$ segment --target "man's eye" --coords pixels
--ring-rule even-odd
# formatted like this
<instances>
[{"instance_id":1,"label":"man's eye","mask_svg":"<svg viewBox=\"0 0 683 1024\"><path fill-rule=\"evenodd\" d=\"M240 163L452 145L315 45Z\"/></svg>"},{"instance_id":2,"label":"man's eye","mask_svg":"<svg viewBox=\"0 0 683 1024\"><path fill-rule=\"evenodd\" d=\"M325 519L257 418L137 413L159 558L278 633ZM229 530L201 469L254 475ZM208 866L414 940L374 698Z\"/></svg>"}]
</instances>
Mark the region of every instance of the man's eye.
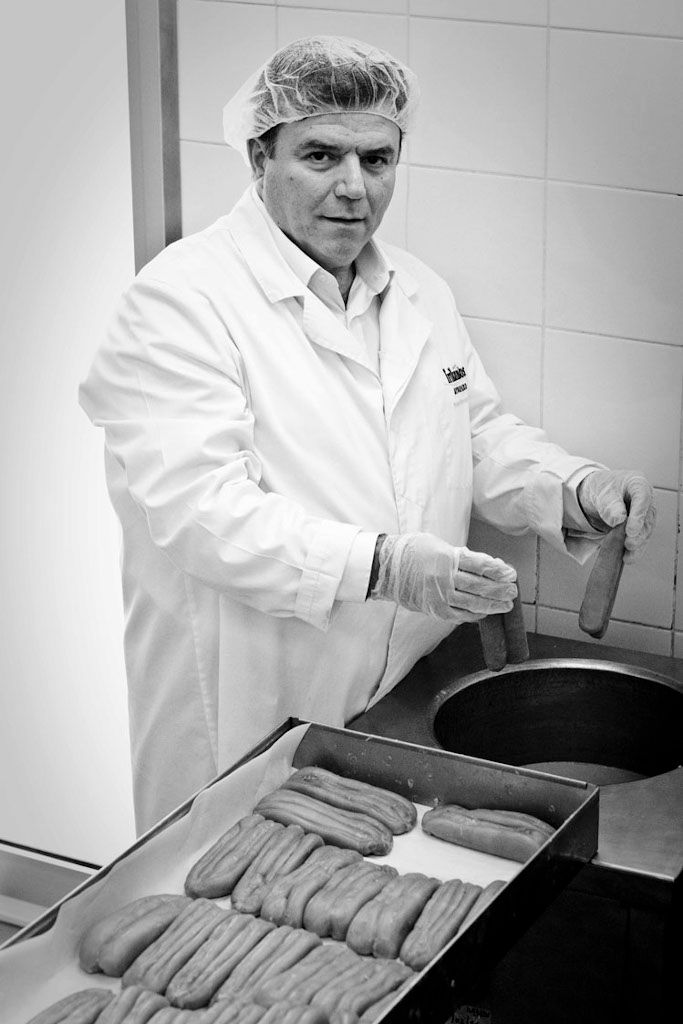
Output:
<instances>
[{"instance_id":1,"label":"man's eye","mask_svg":"<svg viewBox=\"0 0 683 1024\"><path fill-rule=\"evenodd\" d=\"M385 167L388 163L386 156L370 154L365 158L365 162L371 167L376 168Z\"/></svg>"},{"instance_id":2,"label":"man's eye","mask_svg":"<svg viewBox=\"0 0 683 1024\"><path fill-rule=\"evenodd\" d=\"M308 159L312 162L318 164L323 164L330 160L330 154L324 151L314 151L308 154Z\"/></svg>"}]
</instances>

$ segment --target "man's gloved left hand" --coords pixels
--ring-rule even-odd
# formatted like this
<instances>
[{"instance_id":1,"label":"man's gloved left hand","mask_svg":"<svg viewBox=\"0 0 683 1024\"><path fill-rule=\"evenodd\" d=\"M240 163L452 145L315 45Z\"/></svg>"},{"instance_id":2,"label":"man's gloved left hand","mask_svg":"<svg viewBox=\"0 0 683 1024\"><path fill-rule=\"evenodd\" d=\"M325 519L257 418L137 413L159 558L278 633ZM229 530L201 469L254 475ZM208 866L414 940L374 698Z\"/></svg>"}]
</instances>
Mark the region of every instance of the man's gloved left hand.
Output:
<instances>
[{"instance_id":1,"label":"man's gloved left hand","mask_svg":"<svg viewBox=\"0 0 683 1024\"><path fill-rule=\"evenodd\" d=\"M641 556L654 527L656 518L653 490L646 478L636 471L628 470L615 471L605 470L596 470L583 479L577 488L577 497L584 514L594 529L603 531L627 520L624 563L633 562Z\"/></svg>"}]
</instances>

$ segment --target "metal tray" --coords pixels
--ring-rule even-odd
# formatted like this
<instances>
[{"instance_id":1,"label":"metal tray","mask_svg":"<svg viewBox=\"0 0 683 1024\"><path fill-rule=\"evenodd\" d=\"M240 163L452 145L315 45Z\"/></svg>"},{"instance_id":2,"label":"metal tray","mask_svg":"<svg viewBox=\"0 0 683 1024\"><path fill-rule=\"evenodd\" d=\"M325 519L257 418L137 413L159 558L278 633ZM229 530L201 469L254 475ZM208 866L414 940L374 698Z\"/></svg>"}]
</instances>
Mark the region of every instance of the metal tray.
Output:
<instances>
[{"instance_id":1,"label":"metal tray","mask_svg":"<svg viewBox=\"0 0 683 1024\"><path fill-rule=\"evenodd\" d=\"M444 802L515 809L546 819L557 829L553 835L515 874L492 901L412 982L380 1018L388 1024L410 1021L447 1022L456 1009L470 1000L474 986L594 855L598 838L598 789L593 785L359 732L310 724L293 754L294 768L313 764L399 792L420 805ZM61 906L107 875L113 867L143 845L151 844L169 825L186 815L199 794L195 794L129 848L3 945L1 950L47 931L53 925ZM308 724L292 718L268 736L244 758L207 785L206 790L266 750L292 728Z\"/></svg>"}]
</instances>

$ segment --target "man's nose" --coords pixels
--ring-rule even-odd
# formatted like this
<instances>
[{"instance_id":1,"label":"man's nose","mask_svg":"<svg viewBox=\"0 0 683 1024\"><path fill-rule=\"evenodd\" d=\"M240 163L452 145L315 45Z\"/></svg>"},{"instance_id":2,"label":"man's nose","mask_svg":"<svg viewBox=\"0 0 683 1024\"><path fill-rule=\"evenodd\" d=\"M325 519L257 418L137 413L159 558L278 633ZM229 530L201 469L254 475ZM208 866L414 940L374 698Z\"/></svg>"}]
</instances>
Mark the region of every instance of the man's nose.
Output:
<instances>
[{"instance_id":1,"label":"man's nose","mask_svg":"<svg viewBox=\"0 0 683 1024\"><path fill-rule=\"evenodd\" d=\"M365 181L359 157L354 154L348 154L341 163L339 179L335 187L335 193L337 197L356 200L364 198L366 193Z\"/></svg>"}]
</instances>

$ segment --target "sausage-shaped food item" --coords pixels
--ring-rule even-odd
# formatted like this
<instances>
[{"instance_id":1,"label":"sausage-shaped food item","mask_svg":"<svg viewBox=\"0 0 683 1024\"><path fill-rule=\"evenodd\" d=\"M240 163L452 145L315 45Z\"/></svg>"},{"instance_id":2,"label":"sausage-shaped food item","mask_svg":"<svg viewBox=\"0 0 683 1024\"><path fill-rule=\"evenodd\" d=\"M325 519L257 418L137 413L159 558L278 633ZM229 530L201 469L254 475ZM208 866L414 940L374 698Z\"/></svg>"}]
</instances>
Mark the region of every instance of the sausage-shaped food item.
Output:
<instances>
[{"instance_id":1,"label":"sausage-shaped food item","mask_svg":"<svg viewBox=\"0 0 683 1024\"><path fill-rule=\"evenodd\" d=\"M373 974L377 966L377 961L367 957L357 957L357 959L342 970L319 989L312 998L310 1005L317 1006L330 1016L338 1007L342 996L351 988L358 985Z\"/></svg>"},{"instance_id":2,"label":"sausage-shaped food item","mask_svg":"<svg viewBox=\"0 0 683 1024\"><path fill-rule=\"evenodd\" d=\"M232 1000L222 1000L202 1010L186 1011L192 1013L192 1024L255 1024L265 1015L265 1009L247 998L237 997Z\"/></svg>"},{"instance_id":3,"label":"sausage-shaped food item","mask_svg":"<svg viewBox=\"0 0 683 1024\"><path fill-rule=\"evenodd\" d=\"M230 894L235 885L261 848L267 834L279 827L275 821L266 821L261 815L253 814L241 819L217 840L192 867L185 880L185 892L191 897L219 898Z\"/></svg>"},{"instance_id":4,"label":"sausage-shaped food item","mask_svg":"<svg viewBox=\"0 0 683 1024\"><path fill-rule=\"evenodd\" d=\"M422 912L427 902L440 885L439 880L418 872L409 872L395 877L373 898L362 906L349 924L345 940L349 947L359 954L385 958L396 958L404 940Z\"/></svg>"},{"instance_id":5,"label":"sausage-shaped food item","mask_svg":"<svg viewBox=\"0 0 683 1024\"><path fill-rule=\"evenodd\" d=\"M235 994L242 995L250 995L260 983L272 975L278 974L297 964L302 958L316 946L320 945L320 938L302 929L292 929L285 925L273 929L246 955L215 994L214 1000L233 998Z\"/></svg>"},{"instance_id":6,"label":"sausage-shaped food item","mask_svg":"<svg viewBox=\"0 0 683 1024\"><path fill-rule=\"evenodd\" d=\"M622 573L626 524L625 520L609 532L601 542L595 561L587 582L583 600L579 612L579 626L586 633L596 638L601 638L606 632Z\"/></svg>"},{"instance_id":7,"label":"sausage-shaped food item","mask_svg":"<svg viewBox=\"0 0 683 1024\"><path fill-rule=\"evenodd\" d=\"M323 841L319 835L305 832L299 825L290 825L269 834L262 847L233 889L231 895L231 903L235 910L245 913L259 914L263 899L269 885L275 878L286 874L302 865L313 851L323 845Z\"/></svg>"},{"instance_id":8,"label":"sausage-shaped food item","mask_svg":"<svg viewBox=\"0 0 683 1024\"><path fill-rule=\"evenodd\" d=\"M129 963L151 942L158 937L188 903L188 897L170 894L144 896L131 901L100 919L88 928L81 939L78 952L79 963L82 969L89 973L102 971L112 976L119 976L128 964L118 971L118 966L130 955ZM106 950L107 969L100 963L101 950Z\"/></svg>"},{"instance_id":9,"label":"sausage-shaped food item","mask_svg":"<svg viewBox=\"0 0 683 1024\"><path fill-rule=\"evenodd\" d=\"M514 811L485 809L470 810L455 804L442 804L425 813L422 819L422 827L425 832L460 846L517 861L524 862L541 847L555 831L549 824L533 816Z\"/></svg>"},{"instance_id":10,"label":"sausage-shaped food item","mask_svg":"<svg viewBox=\"0 0 683 1024\"><path fill-rule=\"evenodd\" d=\"M305 908L303 922L305 928L323 937L329 936L338 940L344 940L350 923L362 906L379 893L398 873L396 869L388 865L378 865L363 861L358 864L352 864L338 870L319 891L312 896Z\"/></svg>"},{"instance_id":11,"label":"sausage-shaped food item","mask_svg":"<svg viewBox=\"0 0 683 1024\"><path fill-rule=\"evenodd\" d=\"M379 960L369 957L359 957L358 962L340 973L337 978L324 987L313 997L311 1005L318 1006L331 1016L335 1013L349 1012L358 1016L387 993L395 989L413 975L412 971L399 961Z\"/></svg>"},{"instance_id":12,"label":"sausage-shaped food item","mask_svg":"<svg viewBox=\"0 0 683 1024\"><path fill-rule=\"evenodd\" d=\"M347 811L291 789L280 788L263 797L256 806L256 812L285 825L298 824L306 831L318 834L324 841L333 845L356 850L363 855L377 854L385 855L392 849L393 837L389 829L376 819L359 812Z\"/></svg>"},{"instance_id":13,"label":"sausage-shaped food item","mask_svg":"<svg viewBox=\"0 0 683 1024\"><path fill-rule=\"evenodd\" d=\"M173 977L166 988L166 997L170 1003L178 1007L190 1009L207 1006L218 989L252 948L274 928L272 924L250 915L228 912L224 919L220 920L202 944Z\"/></svg>"},{"instance_id":14,"label":"sausage-shaped food item","mask_svg":"<svg viewBox=\"0 0 683 1024\"><path fill-rule=\"evenodd\" d=\"M326 769L316 766L308 766L295 771L282 786L308 795L336 807L351 811L364 813L380 821L395 835L409 832L417 821L417 809L411 801L397 793L359 780L344 777Z\"/></svg>"},{"instance_id":15,"label":"sausage-shaped food item","mask_svg":"<svg viewBox=\"0 0 683 1024\"><path fill-rule=\"evenodd\" d=\"M167 1005L157 1010L149 1020L148 1024L194 1024L189 1011L186 1011Z\"/></svg>"},{"instance_id":16,"label":"sausage-shaped food item","mask_svg":"<svg viewBox=\"0 0 683 1024\"><path fill-rule=\"evenodd\" d=\"M512 610L505 613L495 613L480 619L478 624L485 664L490 671L500 671L507 664L521 663L529 659L529 650L520 592L518 592L513 602Z\"/></svg>"},{"instance_id":17,"label":"sausage-shaped food item","mask_svg":"<svg viewBox=\"0 0 683 1024\"><path fill-rule=\"evenodd\" d=\"M253 992L253 999L261 1005L268 1007L279 1002L287 1002L299 1005L307 1005L318 990L337 976L344 969L356 962L358 956L343 943L331 942L319 945L306 954L296 965L281 973L273 975L259 984Z\"/></svg>"},{"instance_id":18,"label":"sausage-shaped food item","mask_svg":"<svg viewBox=\"0 0 683 1024\"><path fill-rule=\"evenodd\" d=\"M468 912L462 923L461 928L465 927L488 906L502 888L506 885L506 881L498 879L488 883L478 895Z\"/></svg>"},{"instance_id":19,"label":"sausage-shaped food item","mask_svg":"<svg viewBox=\"0 0 683 1024\"><path fill-rule=\"evenodd\" d=\"M503 622L505 633L507 652L507 662L511 664L523 663L529 659L530 655L526 627L524 619L521 595L518 590L511 610L503 614Z\"/></svg>"},{"instance_id":20,"label":"sausage-shaped food item","mask_svg":"<svg viewBox=\"0 0 683 1024\"><path fill-rule=\"evenodd\" d=\"M507 643L502 613L492 613L478 620L478 627L485 665L491 672L497 672L504 668L507 662Z\"/></svg>"},{"instance_id":21,"label":"sausage-shaped food item","mask_svg":"<svg viewBox=\"0 0 683 1024\"><path fill-rule=\"evenodd\" d=\"M139 986L133 986L126 988L122 988L105 1007L97 1018L97 1024L147 1024L156 1011L168 1005L167 1001L162 995L150 991Z\"/></svg>"},{"instance_id":22,"label":"sausage-shaped food item","mask_svg":"<svg viewBox=\"0 0 683 1024\"><path fill-rule=\"evenodd\" d=\"M336 1012L348 1011L360 1015L367 1009L388 993L393 991L413 977L413 973L406 965L395 960L375 961L375 970L367 975L360 973L357 981L349 986L339 999L336 1008Z\"/></svg>"},{"instance_id":23,"label":"sausage-shaped food item","mask_svg":"<svg viewBox=\"0 0 683 1024\"><path fill-rule=\"evenodd\" d=\"M108 989L100 988L90 988L75 992L61 999L47 1007L31 1019L27 1024L94 1024L103 1009L112 1000L114 993Z\"/></svg>"},{"instance_id":24,"label":"sausage-shaped food item","mask_svg":"<svg viewBox=\"0 0 683 1024\"><path fill-rule=\"evenodd\" d=\"M349 1010L336 1010L326 1016L330 1024L359 1024L359 1018L357 1014Z\"/></svg>"},{"instance_id":25,"label":"sausage-shaped food item","mask_svg":"<svg viewBox=\"0 0 683 1024\"><path fill-rule=\"evenodd\" d=\"M400 995L403 988L408 982L404 982L396 988L390 991L378 1000L367 1007L359 1017L359 1024L372 1024L382 1016L386 1010Z\"/></svg>"},{"instance_id":26,"label":"sausage-shaped food item","mask_svg":"<svg viewBox=\"0 0 683 1024\"><path fill-rule=\"evenodd\" d=\"M357 851L327 845L323 845L312 852L306 861L297 869L274 879L266 888L260 910L260 916L279 925L288 925L292 927L302 927L304 911L309 900L329 879L338 869L353 863L358 863L363 859Z\"/></svg>"},{"instance_id":27,"label":"sausage-shaped food item","mask_svg":"<svg viewBox=\"0 0 683 1024\"><path fill-rule=\"evenodd\" d=\"M184 909L160 937L148 946L133 962L123 975L122 981L124 986L137 984L163 994L172 978L199 948L219 922L224 919L228 912L221 910L205 899L195 899Z\"/></svg>"},{"instance_id":28,"label":"sausage-shaped food item","mask_svg":"<svg viewBox=\"0 0 683 1024\"><path fill-rule=\"evenodd\" d=\"M482 887L459 879L451 879L442 883L429 898L417 920L400 947L399 958L415 971L422 970L445 946L460 930L469 912L482 892Z\"/></svg>"},{"instance_id":29,"label":"sausage-shaped food item","mask_svg":"<svg viewBox=\"0 0 683 1024\"><path fill-rule=\"evenodd\" d=\"M316 1007L287 1003L273 1004L260 1020L261 1024L329 1024L329 1017Z\"/></svg>"}]
</instances>

